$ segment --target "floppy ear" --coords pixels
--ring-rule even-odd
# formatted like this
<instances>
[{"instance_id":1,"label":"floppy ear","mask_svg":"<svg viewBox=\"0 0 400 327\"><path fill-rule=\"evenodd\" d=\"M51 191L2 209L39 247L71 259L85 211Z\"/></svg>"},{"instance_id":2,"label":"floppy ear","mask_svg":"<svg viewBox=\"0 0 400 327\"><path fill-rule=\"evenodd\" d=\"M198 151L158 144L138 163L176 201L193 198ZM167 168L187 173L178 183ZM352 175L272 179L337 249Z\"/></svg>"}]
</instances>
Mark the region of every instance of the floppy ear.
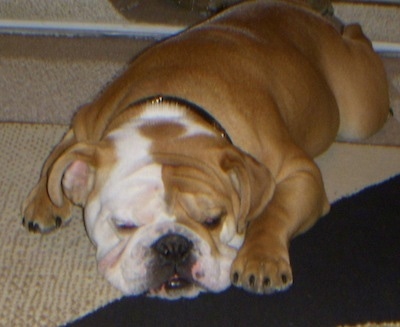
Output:
<instances>
[{"instance_id":1,"label":"floppy ear","mask_svg":"<svg viewBox=\"0 0 400 327\"><path fill-rule=\"evenodd\" d=\"M93 187L94 181L94 159L95 147L84 143L78 143L65 151L54 163L50 170L48 177L48 182L47 187L50 199L56 206L61 207L64 201L64 194L74 205L85 205L87 198Z\"/></svg>"},{"instance_id":2,"label":"floppy ear","mask_svg":"<svg viewBox=\"0 0 400 327\"><path fill-rule=\"evenodd\" d=\"M270 172L265 166L249 155L237 149L229 149L224 155L221 162L221 168L229 175L232 185L239 194L240 204L239 214L237 218L237 229L239 233L243 233L247 226L248 222L258 217L272 198L275 188L275 182Z\"/></svg>"}]
</instances>

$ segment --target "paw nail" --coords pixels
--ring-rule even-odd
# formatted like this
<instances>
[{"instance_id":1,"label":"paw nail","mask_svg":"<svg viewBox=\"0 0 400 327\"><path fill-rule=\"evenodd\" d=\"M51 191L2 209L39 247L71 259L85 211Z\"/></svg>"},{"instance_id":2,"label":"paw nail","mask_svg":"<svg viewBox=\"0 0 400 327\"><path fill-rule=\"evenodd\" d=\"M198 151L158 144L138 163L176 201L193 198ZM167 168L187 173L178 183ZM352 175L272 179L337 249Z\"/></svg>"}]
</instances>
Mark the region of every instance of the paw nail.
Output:
<instances>
[{"instance_id":1,"label":"paw nail","mask_svg":"<svg viewBox=\"0 0 400 327\"><path fill-rule=\"evenodd\" d=\"M233 275L233 283L236 284L238 283L239 277L239 275L236 271Z\"/></svg>"},{"instance_id":2,"label":"paw nail","mask_svg":"<svg viewBox=\"0 0 400 327\"><path fill-rule=\"evenodd\" d=\"M269 287L271 282L270 283L270 279L269 278L265 278L263 282L263 285L267 287Z\"/></svg>"},{"instance_id":3,"label":"paw nail","mask_svg":"<svg viewBox=\"0 0 400 327\"><path fill-rule=\"evenodd\" d=\"M285 284L287 283L287 276L285 275L281 275L282 282Z\"/></svg>"},{"instance_id":4,"label":"paw nail","mask_svg":"<svg viewBox=\"0 0 400 327\"><path fill-rule=\"evenodd\" d=\"M255 284L255 279L254 275L251 275L249 279L249 285L253 287Z\"/></svg>"},{"instance_id":5,"label":"paw nail","mask_svg":"<svg viewBox=\"0 0 400 327\"><path fill-rule=\"evenodd\" d=\"M31 232L39 232L40 229L38 224L37 224L33 222L29 222L28 225L28 230Z\"/></svg>"},{"instance_id":6,"label":"paw nail","mask_svg":"<svg viewBox=\"0 0 400 327\"><path fill-rule=\"evenodd\" d=\"M62 218L58 216L57 216L55 220L56 228L59 228L62 224Z\"/></svg>"},{"instance_id":7,"label":"paw nail","mask_svg":"<svg viewBox=\"0 0 400 327\"><path fill-rule=\"evenodd\" d=\"M22 225L25 226L26 222L26 220L24 216L22 219Z\"/></svg>"}]
</instances>

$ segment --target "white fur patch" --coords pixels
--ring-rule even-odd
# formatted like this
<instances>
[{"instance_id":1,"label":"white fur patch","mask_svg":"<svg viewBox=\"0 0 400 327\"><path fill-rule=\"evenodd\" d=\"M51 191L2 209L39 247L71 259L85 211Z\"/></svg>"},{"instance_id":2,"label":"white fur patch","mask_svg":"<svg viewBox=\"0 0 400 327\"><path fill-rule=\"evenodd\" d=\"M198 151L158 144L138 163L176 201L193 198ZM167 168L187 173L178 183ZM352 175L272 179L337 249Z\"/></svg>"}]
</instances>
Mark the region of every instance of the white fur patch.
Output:
<instances>
[{"instance_id":1,"label":"white fur patch","mask_svg":"<svg viewBox=\"0 0 400 327\"><path fill-rule=\"evenodd\" d=\"M154 163L150 154L151 140L144 137L136 129L137 121L125 124L123 128L111 134L111 136L115 143L116 150L117 162L104 188L101 201L113 214L114 218L121 221L134 219L131 222L138 226L154 222L157 220L174 220L174 218L167 215L164 199L165 197L165 191L162 179L162 168L160 164Z\"/></svg>"},{"instance_id":2,"label":"white fur patch","mask_svg":"<svg viewBox=\"0 0 400 327\"><path fill-rule=\"evenodd\" d=\"M91 199L85 210L85 220L88 232L92 240L97 246L97 257L101 258L118 244L120 240L115 231L114 223L138 226L159 220L174 221L174 217L167 216L164 199L165 193L162 177L161 165L154 163L150 155L151 140L141 135L137 128L139 123L135 120L125 124L117 130L112 132L108 137L114 143L116 156L116 163L112 168L107 177L105 184L101 186L101 190L96 199ZM98 174L102 173L100 168Z\"/></svg>"}]
</instances>

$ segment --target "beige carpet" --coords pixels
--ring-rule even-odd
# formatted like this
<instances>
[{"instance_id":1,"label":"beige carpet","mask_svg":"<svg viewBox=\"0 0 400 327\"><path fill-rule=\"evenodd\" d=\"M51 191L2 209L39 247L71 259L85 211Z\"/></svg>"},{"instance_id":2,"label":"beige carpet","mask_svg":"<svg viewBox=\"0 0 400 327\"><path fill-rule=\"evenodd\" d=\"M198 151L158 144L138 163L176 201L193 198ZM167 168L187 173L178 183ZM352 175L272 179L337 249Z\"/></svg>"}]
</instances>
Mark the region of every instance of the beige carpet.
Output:
<instances>
[{"instance_id":1,"label":"beige carpet","mask_svg":"<svg viewBox=\"0 0 400 327\"><path fill-rule=\"evenodd\" d=\"M101 305L118 296L118 292L111 287L97 274L94 249L86 235L82 220L76 219L66 228L57 233L45 236L31 235L21 227L20 205L28 190L35 183L43 161L52 147L65 131L65 127L56 125L0 124L0 164L2 168L0 174L0 290L0 326L56 326Z\"/></svg>"}]
</instances>

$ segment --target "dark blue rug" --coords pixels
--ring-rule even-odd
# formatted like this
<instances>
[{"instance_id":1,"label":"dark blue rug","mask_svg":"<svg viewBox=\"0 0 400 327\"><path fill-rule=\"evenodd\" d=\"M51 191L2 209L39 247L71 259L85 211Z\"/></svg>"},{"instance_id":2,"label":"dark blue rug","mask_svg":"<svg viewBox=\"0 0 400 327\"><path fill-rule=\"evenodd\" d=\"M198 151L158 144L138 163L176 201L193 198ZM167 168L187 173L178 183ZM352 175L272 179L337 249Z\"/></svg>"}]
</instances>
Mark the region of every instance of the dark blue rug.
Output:
<instances>
[{"instance_id":1,"label":"dark blue rug","mask_svg":"<svg viewBox=\"0 0 400 327\"><path fill-rule=\"evenodd\" d=\"M143 297L127 297L112 303L68 325L72 327L85 326L224 326L275 326L279 327L292 326L331 326L371 322L400 321L400 175L379 185L370 187L355 195L336 202L328 215L320 220L313 229L293 241L291 247L291 257L294 276L294 286L287 292L270 296L260 296L249 294L233 287L220 294L204 294L193 300L169 301Z\"/></svg>"}]
</instances>

